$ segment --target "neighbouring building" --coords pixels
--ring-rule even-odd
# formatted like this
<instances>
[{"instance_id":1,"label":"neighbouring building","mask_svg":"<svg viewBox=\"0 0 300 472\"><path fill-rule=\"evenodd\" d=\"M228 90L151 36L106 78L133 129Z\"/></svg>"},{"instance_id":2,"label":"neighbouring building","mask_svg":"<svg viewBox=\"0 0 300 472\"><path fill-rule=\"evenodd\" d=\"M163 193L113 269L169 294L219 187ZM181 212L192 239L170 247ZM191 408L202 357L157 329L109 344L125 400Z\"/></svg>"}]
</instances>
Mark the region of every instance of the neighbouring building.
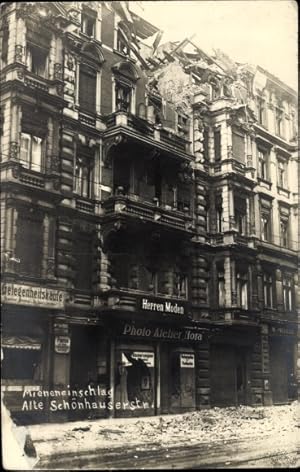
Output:
<instances>
[{"instance_id":1,"label":"neighbouring building","mask_svg":"<svg viewBox=\"0 0 300 472\"><path fill-rule=\"evenodd\" d=\"M4 354L2 377L3 397L13 416L23 422L56 421L94 417L145 415L182 412L215 406L284 404L297 398L297 355L298 219L297 93L263 68L235 63L219 50L211 57L190 41L160 44L161 32L130 9L130 2L102 2L8 2L1 5L1 148L2 346Z\"/></svg>"}]
</instances>

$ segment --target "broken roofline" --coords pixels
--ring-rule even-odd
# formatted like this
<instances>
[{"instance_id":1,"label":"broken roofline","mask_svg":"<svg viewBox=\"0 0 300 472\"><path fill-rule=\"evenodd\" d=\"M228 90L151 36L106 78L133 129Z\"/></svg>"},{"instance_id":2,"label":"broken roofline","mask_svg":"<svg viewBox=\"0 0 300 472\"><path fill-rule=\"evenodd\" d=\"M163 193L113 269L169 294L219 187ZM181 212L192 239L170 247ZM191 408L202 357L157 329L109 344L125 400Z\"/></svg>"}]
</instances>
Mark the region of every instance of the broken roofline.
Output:
<instances>
[{"instance_id":1,"label":"broken roofline","mask_svg":"<svg viewBox=\"0 0 300 472\"><path fill-rule=\"evenodd\" d=\"M276 85L283 89L290 94L297 98L297 93L293 88L289 86L271 73L265 69L264 70L261 66L257 65L257 70L266 75L268 79L275 83L275 85Z\"/></svg>"}]
</instances>

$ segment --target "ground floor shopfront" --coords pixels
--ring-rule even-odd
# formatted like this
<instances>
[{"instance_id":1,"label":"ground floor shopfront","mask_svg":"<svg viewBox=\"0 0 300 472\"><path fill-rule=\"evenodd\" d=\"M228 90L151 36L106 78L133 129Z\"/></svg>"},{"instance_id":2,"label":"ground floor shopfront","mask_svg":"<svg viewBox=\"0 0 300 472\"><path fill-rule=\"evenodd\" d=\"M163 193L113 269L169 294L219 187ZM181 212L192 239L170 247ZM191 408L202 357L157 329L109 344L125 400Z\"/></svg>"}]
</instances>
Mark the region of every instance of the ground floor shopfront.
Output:
<instances>
[{"instance_id":1,"label":"ground floor shopfront","mask_svg":"<svg viewBox=\"0 0 300 472\"><path fill-rule=\"evenodd\" d=\"M157 316L150 319L140 314L111 313L104 316L68 313L64 313L48 308L9 305L5 307L2 318L2 344L4 355L2 375L2 388L5 402L15 418L21 423L55 422L91 418L124 417L179 413L214 406L226 406L244 404L252 405L282 403L295 399L296 332L284 334L270 328L264 332L258 327L218 327L217 333L212 326L200 326L189 319Z\"/></svg>"}]
</instances>

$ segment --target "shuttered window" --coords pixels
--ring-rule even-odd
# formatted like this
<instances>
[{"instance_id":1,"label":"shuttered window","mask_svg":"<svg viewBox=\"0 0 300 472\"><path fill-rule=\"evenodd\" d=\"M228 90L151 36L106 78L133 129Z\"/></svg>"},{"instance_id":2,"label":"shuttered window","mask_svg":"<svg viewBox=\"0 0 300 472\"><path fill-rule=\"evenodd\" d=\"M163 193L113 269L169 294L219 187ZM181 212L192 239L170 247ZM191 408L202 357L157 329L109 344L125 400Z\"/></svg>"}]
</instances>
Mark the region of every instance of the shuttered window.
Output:
<instances>
[{"instance_id":1,"label":"shuttered window","mask_svg":"<svg viewBox=\"0 0 300 472\"><path fill-rule=\"evenodd\" d=\"M83 110L88 112L95 113L96 107L96 71L90 68L88 68L82 65L80 66L79 83L79 102L80 106Z\"/></svg>"},{"instance_id":2,"label":"shuttered window","mask_svg":"<svg viewBox=\"0 0 300 472\"><path fill-rule=\"evenodd\" d=\"M243 163L245 162L245 147L244 136L238 134L233 132L232 135L232 141L233 155L234 159L235 159Z\"/></svg>"},{"instance_id":3,"label":"shuttered window","mask_svg":"<svg viewBox=\"0 0 300 472\"><path fill-rule=\"evenodd\" d=\"M28 215L20 215L19 213L17 225L16 246L16 257L20 259L20 263L19 266L21 274L29 275L37 277L41 276L43 239L43 232L42 221L32 219L28 219Z\"/></svg>"}]
</instances>

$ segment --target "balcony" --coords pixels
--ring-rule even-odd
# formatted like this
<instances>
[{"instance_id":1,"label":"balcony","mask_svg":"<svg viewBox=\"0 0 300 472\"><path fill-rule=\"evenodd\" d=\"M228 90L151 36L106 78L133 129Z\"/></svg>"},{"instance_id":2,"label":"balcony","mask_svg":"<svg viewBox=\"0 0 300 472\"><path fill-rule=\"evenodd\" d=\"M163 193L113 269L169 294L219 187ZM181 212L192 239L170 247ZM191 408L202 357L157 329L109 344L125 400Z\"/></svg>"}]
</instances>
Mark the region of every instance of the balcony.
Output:
<instances>
[{"instance_id":1,"label":"balcony","mask_svg":"<svg viewBox=\"0 0 300 472\"><path fill-rule=\"evenodd\" d=\"M110 136L113 130L120 129L129 137L131 136L142 140L144 144L149 144L153 149L153 146L172 155L174 155L174 151L186 159L191 159L190 150L190 142L185 137L181 136L173 130L164 128L160 125L155 125L142 118L125 111L118 111L110 115L105 118L108 133L106 134Z\"/></svg>"},{"instance_id":2,"label":"balcony","mask_svg":"<svg viewBox=\"0 0 300 472\"><path fill-rule=\"evenodd\" d=\"M139 221L147 221L170 229L174 229L189 232L192 234L194 231L190 209L186 207L182 211L169 207L166 205L160 205L158 199L154 198L150 201L138 195L132 194L124 194L123 189L119 187L116 195L106 200L103 204L103 208L105 217L116 218L125 217L134 218Z\"/></svg>"},{"instance_id":3,"label":"balcony","mask_svg":"<svg viewBox=\"0 0 300 472\"><path fill-rule=\"evenodd\" d=\"M258 326L260 320L260 316L258 312L251 310L247 310L240 308L225 308L216 310L212 314L212 321L217 324L234 325Z\"/></svg>"},{"instance_id":4,"label":"balcony","mask_svg":"<svg viewBox=\"0 0 300 472\"><path fill-rule=\"evenodd\" d=\"M265 321L272 321L276 322L280 321L289 322L297 322L297 314L296 310L292 311L288 311L288 312L277 309L268 308L264 308L261 313L261 319Z\"/></svg>"}]
</instances>

